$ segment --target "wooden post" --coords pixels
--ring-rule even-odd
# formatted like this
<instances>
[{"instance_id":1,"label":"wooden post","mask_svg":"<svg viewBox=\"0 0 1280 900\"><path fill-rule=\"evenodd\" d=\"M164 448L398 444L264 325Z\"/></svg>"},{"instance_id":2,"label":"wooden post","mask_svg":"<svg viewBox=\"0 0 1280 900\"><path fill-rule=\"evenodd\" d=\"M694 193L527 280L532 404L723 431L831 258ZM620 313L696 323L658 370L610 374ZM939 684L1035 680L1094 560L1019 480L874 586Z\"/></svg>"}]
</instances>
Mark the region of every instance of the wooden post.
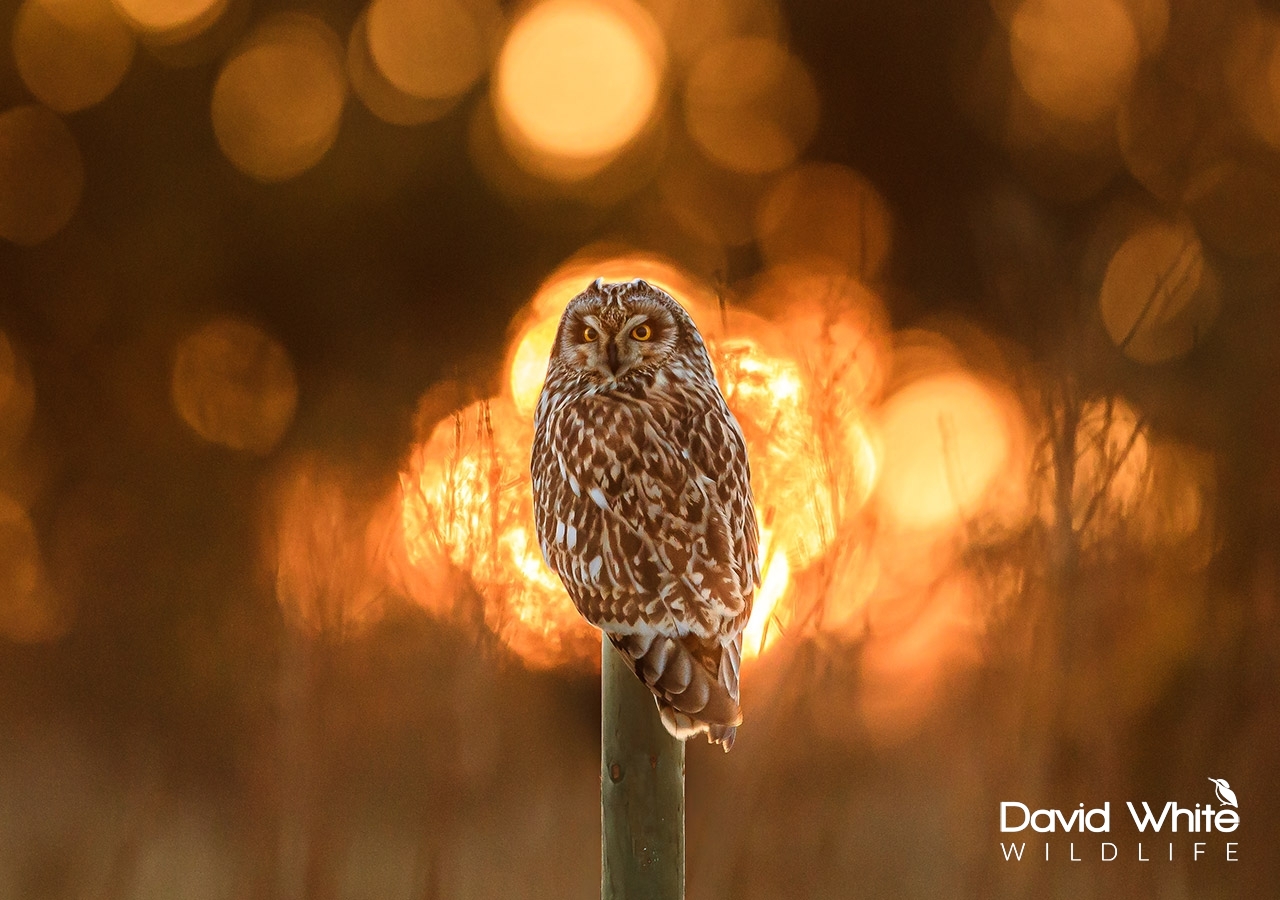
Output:
<instances>
[{"instance_id":1,"label":"wooden post","mask_svg":"<svg viewBox=\"0 0 1280 900\"><path fill-rule=\"evenodd\" d=\"M662 724L652 694L629 669L623 657L607 638L602 639L602 752L601 795L602 817L602 900L684 900L684 743L670 735Z\"/></svg>"}]
</instances>

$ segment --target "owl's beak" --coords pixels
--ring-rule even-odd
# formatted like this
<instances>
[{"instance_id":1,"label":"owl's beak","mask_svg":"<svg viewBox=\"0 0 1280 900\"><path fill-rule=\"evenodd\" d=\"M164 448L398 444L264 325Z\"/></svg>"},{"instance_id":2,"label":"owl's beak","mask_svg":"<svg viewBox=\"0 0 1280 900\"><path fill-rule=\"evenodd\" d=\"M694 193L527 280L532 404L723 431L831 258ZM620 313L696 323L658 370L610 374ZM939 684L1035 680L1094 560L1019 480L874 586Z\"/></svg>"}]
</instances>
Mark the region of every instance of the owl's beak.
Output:
<instances>
[{"instance_id":1,"label":"owl's beak","mask_svg":"<svg viewBox=\"0 0 1280 900\"><path fill-rule=\"evenodd\" d=\"M618 350L616 342L612 337L606 342L606 358L610 370L614 375L618 375Z\"/></svg>"}]
</instances>

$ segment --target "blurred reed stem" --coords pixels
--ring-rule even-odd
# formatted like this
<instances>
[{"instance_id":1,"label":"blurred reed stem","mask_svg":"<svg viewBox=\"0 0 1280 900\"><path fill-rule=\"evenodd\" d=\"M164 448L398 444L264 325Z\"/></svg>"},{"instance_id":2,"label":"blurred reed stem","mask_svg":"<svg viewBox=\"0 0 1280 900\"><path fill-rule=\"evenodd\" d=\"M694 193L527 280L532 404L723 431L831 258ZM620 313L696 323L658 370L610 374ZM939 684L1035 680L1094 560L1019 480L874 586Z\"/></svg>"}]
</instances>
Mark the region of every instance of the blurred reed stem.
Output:
<instances>
[{"instance_id":1,"label":"blurred reed stem","mask_svg":"<svg viewBox=\"0 0 1280 900\"><path fill-rule=\"evenodd\" d=\"M632 672L618 650L602 636L602 730L601 763L602 847L602 899L612 900L682 900L684 894L685 832L684 743L670 735L662 724L651 693Z\"/></svg>"}]
</instances>

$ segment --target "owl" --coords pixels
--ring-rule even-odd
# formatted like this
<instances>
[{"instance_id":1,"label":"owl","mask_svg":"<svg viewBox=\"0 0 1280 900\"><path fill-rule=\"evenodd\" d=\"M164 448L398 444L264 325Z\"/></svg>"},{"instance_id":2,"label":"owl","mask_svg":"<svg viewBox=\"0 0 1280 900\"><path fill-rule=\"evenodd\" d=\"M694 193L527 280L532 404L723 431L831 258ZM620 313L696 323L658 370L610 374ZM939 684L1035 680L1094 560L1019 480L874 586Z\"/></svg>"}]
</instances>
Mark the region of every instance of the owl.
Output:
<instances>
[{"instance_id":1,"label":"owl","mask_svg":"<svg viewBox=\"0 0 1280 900\"><path fill-rule=\"evenodd\" d=\"M721 395L703 339L686 311L668 294L642 280L610 284L598 279L568 303L560 322L536 412L531 464L535 522L541 550L584 618L602 630L654 696L665 728L680 740L701 733L730 750L740 721L739 684L742 636L759 582L758 536L744 436Z\"/></svg>"}]
</instances>

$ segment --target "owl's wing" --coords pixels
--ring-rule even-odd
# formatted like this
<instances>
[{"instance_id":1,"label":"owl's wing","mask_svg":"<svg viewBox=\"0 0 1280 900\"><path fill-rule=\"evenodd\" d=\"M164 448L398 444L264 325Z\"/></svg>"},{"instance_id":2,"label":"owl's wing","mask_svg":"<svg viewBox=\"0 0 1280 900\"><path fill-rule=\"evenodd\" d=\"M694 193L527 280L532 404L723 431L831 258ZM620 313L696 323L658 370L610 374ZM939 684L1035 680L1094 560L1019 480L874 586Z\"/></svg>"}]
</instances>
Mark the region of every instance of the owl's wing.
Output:
<instances>
[{"instance_id":1,"label":"owl's wing","mask_svg":"<svg viewBox=\"0 0 1280 900\"><path fill-rule=\"evenodd\" d=\"M673 636L717 637L738 632L745 623L755 585L756 523L751 506L745 448L735 425L712 406L681 408L644 406L587 398L575 414L557 417L535 448L535 468L543 470L540 496L554 490L554 502L538 502L538 532L547 561L560 576L579 610L593 623L615 634L637 629Z\"/></svg>"},{"instance_id":2,"label":"owl's wing","mask_svg":"<svg viewBox=\"0 0 1280 900\"><path fill-rule=\"evenodd\" d=\"M733 533L733 555L735 568L743 594L747 597L747 614L754 589L760 585L759 536L750 483L750 466L744 437L735 419L721 400L715 412L704 419L701 428L694 429L689 438L689 452L694 463L702 472L717 473L717 491L721 506L726 512L730 521L738 524Z\"/></svg>"}]
</instances>

